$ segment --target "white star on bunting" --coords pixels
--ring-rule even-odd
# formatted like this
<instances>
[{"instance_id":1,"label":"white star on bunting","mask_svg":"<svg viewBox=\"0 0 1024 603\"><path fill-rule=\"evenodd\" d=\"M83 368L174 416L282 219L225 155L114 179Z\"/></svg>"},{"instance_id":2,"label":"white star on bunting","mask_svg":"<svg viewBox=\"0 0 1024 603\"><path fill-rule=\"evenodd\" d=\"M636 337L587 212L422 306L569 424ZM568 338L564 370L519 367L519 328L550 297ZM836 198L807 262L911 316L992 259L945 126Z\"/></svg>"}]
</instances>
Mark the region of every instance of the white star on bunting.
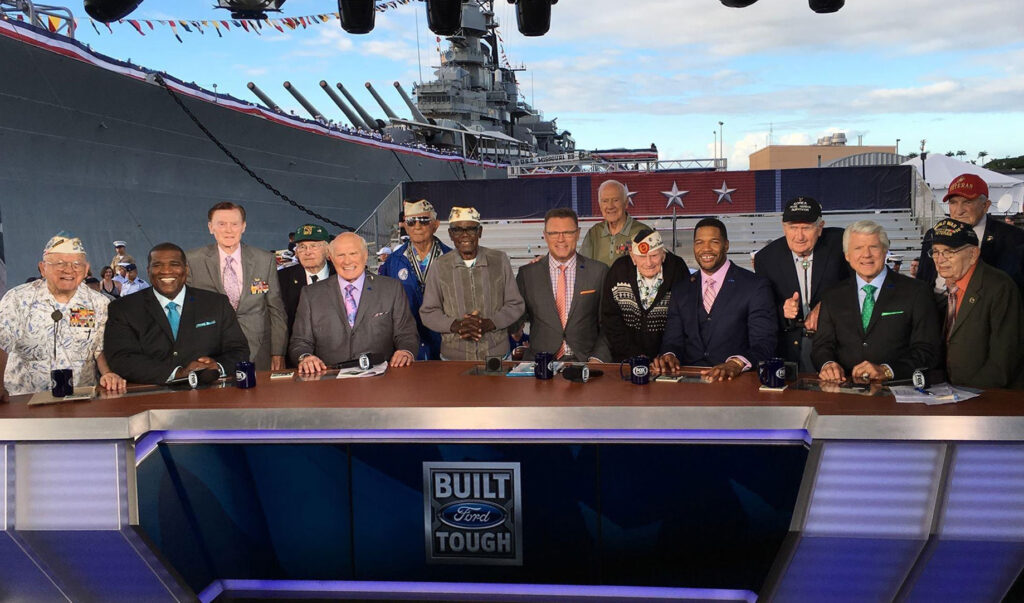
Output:
<instances>
[{"instance_id":1,"label":"white star on bunting","mask_svg":"<svg viewBox=\"0 0 1024 603\"><path fill-rule=\"evenodd\" d=\"M720 189L712 189L712 191L718 194L718 198L715 204L719 204L726 201L732 204L731 193L736 191L738 189L732 188L728 188L725 180Z\"/></svg>"},{"instance_id":2,"label":"white star on bunting","mask_svg":"<svg viewBox=\"0 0 1024 603\"><path fill-rule=\"evenodd\" d=\"M673 181L672 190L670 191L664 191L660 192L669 200L666 205L666 209L673 205L677 205L681 208L685 208L682 199L689 191L683 190L679 190L676 181Z\"/></svg>"},{"instance_id":3,"label":"white star on bunting","mask_svg":"<svg viewBox=\"0 0 1024 603\"><path fill-rule=\"evenodd\" d=\"M624 184L623 186L625 190L627 197L628 202L628 206L634 205L633 197L639 193L637 192L631 192L628 187L629 186Z\"/></svg>"}]
</instances>

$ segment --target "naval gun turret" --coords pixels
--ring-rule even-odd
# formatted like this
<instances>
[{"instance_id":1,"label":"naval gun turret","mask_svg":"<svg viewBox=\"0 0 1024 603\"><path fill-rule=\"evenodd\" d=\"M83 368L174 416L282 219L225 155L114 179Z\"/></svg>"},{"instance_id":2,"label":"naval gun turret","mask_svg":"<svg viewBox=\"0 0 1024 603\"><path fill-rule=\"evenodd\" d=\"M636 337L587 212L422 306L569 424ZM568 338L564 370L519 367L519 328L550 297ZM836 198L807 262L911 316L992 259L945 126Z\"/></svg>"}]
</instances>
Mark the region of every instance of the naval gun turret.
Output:
<instances>
[{"instance_id":1,"label":"naval gun turret","mask_svg":"<svg viewBox=\"0 0 1024 603\"><path fill-rule=\"evenodd\" d=\"M344 95L346 99L358 113L362 119L371 130L380 130L384 128L386 124L382 121L374 118L367 112L363 108L339 81L336 86L340 92Z\"/></svg>"},{"instance_id":2,"label":"naval gun turret","mask_svg":"<svg viewBox=\"0 0 1024 603\"><path fill-rule=\"evenodd\" d=\"M399 82L395 81L393 84L407 106L410 110L415 121L424 124L432 124L437 123L433 120L428 120L420 111L405 91Z\"/></svg>"},{"instance_id":3,"label":"naval gun turret","mask_svg":"<svg viewBox=\"0 0 1024 603\"><path fill-rule=\"evenodd\" d=\"M325 80L321 80L319 84L322 89L341 110L346 116L351 124L357 129L372 130L370 126L363 122L361 118L339 97Z\"/></svg>"},{"instance_id":4,"label":"naval gun turret","mask_svg":"<svg viewBox=\"0 0 1024 603\"><path fill-rule=\"evenodd\" d=\"M370 82L365 82L365 86L371 95L382 109L387 117L392 120L398 119L398 117L380 96Z\"/></svg>"},{"instance_id":5,"label":"naval gun turret","mask_svg":"<svg viewBox=\"0 0 1024 603\"><path fill-rule=\"evenodd\" d=\"M326 122L326 119L321 112L312 105L294 86L290 81L283 82L283 86L308 113L312 116L314 120L321 122Z\"/></svg>"}]
</instances>

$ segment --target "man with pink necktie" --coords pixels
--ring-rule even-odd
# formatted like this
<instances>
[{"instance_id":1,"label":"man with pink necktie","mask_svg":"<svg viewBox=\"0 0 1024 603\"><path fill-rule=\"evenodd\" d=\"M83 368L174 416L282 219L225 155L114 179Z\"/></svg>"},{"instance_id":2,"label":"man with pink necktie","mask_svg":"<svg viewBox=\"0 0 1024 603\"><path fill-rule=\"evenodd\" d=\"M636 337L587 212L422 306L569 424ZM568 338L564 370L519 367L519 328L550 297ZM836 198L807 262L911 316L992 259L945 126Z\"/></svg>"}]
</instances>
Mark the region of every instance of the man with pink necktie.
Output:
<instances>
[{"instance_id":1,"label":"man with pink necktie","mask_svg":"<svg viewBox=\"0 0 1024 603\"><path fill-rule=\"evenodd\" d=\"M730 380L747 370L756 370L758 362L770 358L775 354L778 328L773 294L768 280L736 265L727 259L729 246L726 226L717 218L704 218L696 224L694 232L694 255L700 270L674 286L660 356L652 363L655 369L664 373L675 373L681 365L711 367L702 372L704 377L713 381Z\"/></svg>"},{"instance_id":2,"label":"man with pink necktie","mask_svg":"<svg viewBox=\"0 0 1024 603\"><path fill-rule=\"evenodd\" d=\"M607 344L599 329L599 309L603 282L608 269L605 264L576 253L576 246L580 231L576 212L570 208L553 208L546 213L544 224L544 236L549 253L538 261L520 267L516 280L518 287L526 305L526 313L508 329L515 339L521 339L524 323L530 322L530 337L528 345L523 351L523 358L532 359L537 352L550 352L559 360L607 362L611 359Z\"/></svg>"},{"instance_id":3,"label":"man with pink necktie","mask_svg":"<svg viewBox=\"0 0 1024 603\"><path fill-rule=\"evenodd\" d=\"M244 207L230 202L220 202L208 211L208 228L217 243L188 251L187 256L190 272L187 285L225 294L237 314L238 321L248 342L251 360L258 370L279 370L285 367L284 359L288 342L287 321L276 272L276 261L273 253L243 244L241 240L246 228L246 216Z\"/></svg>"}]
</instances>

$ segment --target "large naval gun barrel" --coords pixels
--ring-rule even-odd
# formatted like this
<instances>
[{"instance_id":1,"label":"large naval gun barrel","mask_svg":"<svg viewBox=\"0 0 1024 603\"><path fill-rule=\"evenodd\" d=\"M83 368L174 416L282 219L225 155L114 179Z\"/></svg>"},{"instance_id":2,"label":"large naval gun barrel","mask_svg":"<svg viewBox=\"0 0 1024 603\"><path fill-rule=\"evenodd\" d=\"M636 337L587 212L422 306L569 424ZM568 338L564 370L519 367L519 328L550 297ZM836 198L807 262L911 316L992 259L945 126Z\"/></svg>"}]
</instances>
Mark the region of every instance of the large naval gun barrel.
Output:
<instances>
[{"instance_id":1,"label":"large naval gun barrel","mask_svg":"<svg viewBox=\"0 0 1024 603\"><path fill-rule=\"evenodd\" d=\"M289 81L284 81L283 86L306 110L315 120L322 121L326 121L322 113L317 110Z\"/></svg>"},{"instance_id":2,"label":"large naval gun barrel","mask_svg":"<svg viewBox=\"0 0 1024 603\"><path fill-rule=\"evenodd\" d=\"M347 101L351 104L371 130L378 130L383 128L383 124L380 123L367 112L361 106L339 81L336 86L340 92L344 95Z\"/></svg>"},{"instance_id":3,"label":"large naval gun barrel","mask_svg":"<svg viewBox=\"0 0 1024 603\"><path fill-rule=\"evenodd\" d=\"M417 106L413 103L411 99L404 90L399 82L395 81L393 85L399 93L410 110L415 121L425 124L431 123L419 110Z\"/></svg>"},{"instance_id":4,"label":"large naval gun barrel","mask_svg":"<svg viewBox=\"0 0 1024 603\"><path fill-rule=\"evenodd\" d=\"M343 112L354 127L366 130L373 129L368 125L339 97L325 80L321 80L319 84L324 91Z\"/></svg>"},{"instance_id":5,"label":"large naval gun barrel","mask_svg":"<svg viewBox=\"0 0 1024 603\"><path fill-rule=\"evenodd\" d=\"M370 93L383 110L389 119L398 119L398 117L390 108L373 87L370 82L366 82L365 86Z\"/></svg>"},{"instance_id":6,"label":"large naval gun barrel","mask_svg":"<svg viewBox=\"0 0 1024 603\"><path fill-rule=\"evenodd\" d=\"M279 113L283 112L282 109L253 82L248 82L247 85L248 89L261 101L272 110Z\"/></svg>"}]
</instances>

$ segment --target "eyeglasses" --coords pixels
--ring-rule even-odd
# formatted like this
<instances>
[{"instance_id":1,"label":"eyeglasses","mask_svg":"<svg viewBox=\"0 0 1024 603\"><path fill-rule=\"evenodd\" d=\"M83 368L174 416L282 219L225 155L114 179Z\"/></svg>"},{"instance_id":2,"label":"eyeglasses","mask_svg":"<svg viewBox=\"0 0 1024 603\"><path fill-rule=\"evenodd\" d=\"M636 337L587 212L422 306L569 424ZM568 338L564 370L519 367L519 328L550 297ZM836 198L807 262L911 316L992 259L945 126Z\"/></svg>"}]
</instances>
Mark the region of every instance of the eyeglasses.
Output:
<instances>
[{"instance_id":1,"label":"eyeglasses","mask_svg":"<svg viewBox=\"0 0 1024 603\"><path fill-rule=\"evenodd\" d=\"M480 229L479 225L478 227L449 227L449 234L454 237L457 236L464 236L478 233Z\"/></svg>"},{"instance_id":2,"label":"eyeglasses","mask_svg":"<svg viewBox=\"0 0 1024 603\"><path fill-rule=\"evenodd\" d=\"M83 261L72 261L70 262L61 260L59 261L54 261L44 260L45 264L56 269L56 270L61 271L67 268L70 268L76 271L84 270L87 265L87 263Z\"/></svg>"},{"instance_id":3,"label":"eyeglasses","mask_svg":"<svg viewBox=\"0 0 1024 603\"><path fill-rule=\"evenodd\" d=\"M298 252L310 251L322 248L322 247L326 246L326 242L318 241L320 242L302 243L295 245L295 251Z\"/></svg>"},{"instance_id":4,"label":"eyeglasses","mask_svg":"<svg viewBox=\"0 0 1024 603\"><path fill-rule=\"evenodd\" d=\"M410 227L419 224L425 226L429 225L433 220L433 218L426 216L421 216L419 217L410 217L405 219L405 224Z\"/></svg>"},{"instance_id":5,"label":"eyeglasses","mask_svg":"<svg viewBox=\"0 0 1024 603\"><path fill-rule=\"evenodd\" d=\"M944 260L948 260L955 256L959 252L967 248L967 246L956 249L942 250L937 250L933 248L930 248L927 253L933 259L937 256Z\"/></svg>"},{"instance_id":6,"label":"eyeglasses","mask_svg":"<svg viewBox=\"0 0 1024 603\"><path fill-rule=\"evenodd\" d=\"M568 231L545 231L545 236L552 239L567 238L576 235L579 231L579 229Z\"/></svg>"}]
</instances>

